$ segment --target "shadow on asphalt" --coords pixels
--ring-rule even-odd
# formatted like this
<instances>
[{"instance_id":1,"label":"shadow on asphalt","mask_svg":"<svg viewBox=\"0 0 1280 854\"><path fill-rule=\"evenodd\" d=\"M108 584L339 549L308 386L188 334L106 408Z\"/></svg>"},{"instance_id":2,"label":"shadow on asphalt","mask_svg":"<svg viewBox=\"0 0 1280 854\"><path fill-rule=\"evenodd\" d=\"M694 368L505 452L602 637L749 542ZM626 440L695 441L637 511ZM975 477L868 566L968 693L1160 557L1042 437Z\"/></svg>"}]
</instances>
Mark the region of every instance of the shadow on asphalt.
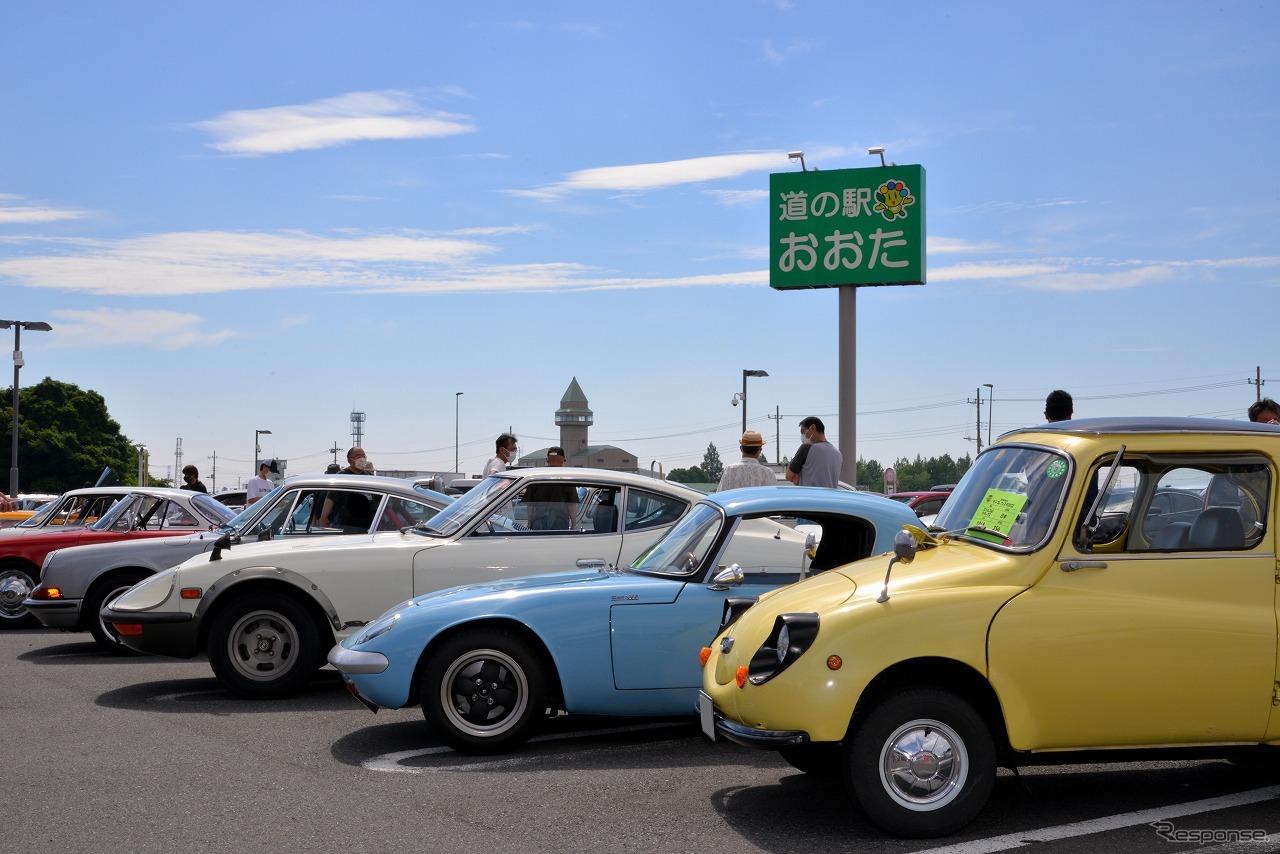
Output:
<instances>
[{"instance_id":1,"label":"shadow on asphalt","mask_svg":"<svg viewBox=\"0 0 1280 854\"><path fill-rule=\"evenodd\" d=\"M362 711L360 705L348 695L336 670L320 670L302 691L292 697L276 700L252 700L243 698L227 690L213 677L142 682L105 692L96 698L95 703L99 706L161 713L223 715L253 713L282 713L302 711Z\"/></svg>"},{"instance_id":2,"label":"shadow on asphalt","mask_svg":"<svg viewBox=\"0 0 1280 854\"><path fill-rule=\"evenodd\" d=\"M443 745L421 719L365 727L335 741L331 752L335 759L346 764L415 773L442 771L507 771L518 765L536 765L538 770L611 769L622 770L643 767L691 768L731 764L764 767L779 766L780 760L771 753L725 744L711 744L702 737L696 720L682 719L583 718L569 717L550 721L534 738L510 753L479 757L458 753Z\"/></svg>"},{"instance_id":3,"label":"shadow on asphalt","mask_svg":"<svg viewBox=\"0 0 1280 854\"><path fill-rule=\"evenodd\" d=\"M109 652L99 647L88 634L84 634L82 642L61 643L30 650L17 656L18 660L40 665L129 664L155 664L172 663L176 660L129 651L118 653ZM62 634L64 638L70 636Z\"/></svg>"}]
</instances>

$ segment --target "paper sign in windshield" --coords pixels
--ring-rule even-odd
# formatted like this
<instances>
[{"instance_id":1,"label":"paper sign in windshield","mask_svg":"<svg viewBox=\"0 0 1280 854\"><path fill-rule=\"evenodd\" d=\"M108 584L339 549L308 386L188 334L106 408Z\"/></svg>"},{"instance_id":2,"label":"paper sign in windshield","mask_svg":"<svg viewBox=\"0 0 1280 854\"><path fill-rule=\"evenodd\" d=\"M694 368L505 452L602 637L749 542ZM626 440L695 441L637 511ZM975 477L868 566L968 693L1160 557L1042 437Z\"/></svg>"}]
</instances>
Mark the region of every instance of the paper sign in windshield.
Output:
<instances>
[{"instance_id":1,"label":"paper sign in windshield","mask_svg":"<svg viewBox=\"0 0 1280 854\"><path fill-rule=\"evenodd\" d=\"M992 488L988 490L974 514L970 523L971 527L967 533L975 537L998 543L1004 542L1010 532L1027 500L1027 495L1012 493ZM986 531L977 531L972 528L982 528Z\"/></svg>"}]
</instances>

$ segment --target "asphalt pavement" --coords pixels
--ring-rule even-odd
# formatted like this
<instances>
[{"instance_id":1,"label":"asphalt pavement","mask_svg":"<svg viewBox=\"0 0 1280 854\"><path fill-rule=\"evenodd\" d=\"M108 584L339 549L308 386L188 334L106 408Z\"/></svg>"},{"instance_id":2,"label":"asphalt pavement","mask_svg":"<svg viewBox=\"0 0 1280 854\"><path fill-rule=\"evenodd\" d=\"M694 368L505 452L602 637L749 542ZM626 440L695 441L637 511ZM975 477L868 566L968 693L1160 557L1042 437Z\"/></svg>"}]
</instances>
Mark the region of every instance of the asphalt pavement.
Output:
<instances>
[{"instance_id":1,"label":"asphalt pavement","mask_svg":"<svg viewBox=\"0 0 1280 854\"><path fill-rule=\"evenodd\" d=\"M335 672L323 670L301 696L280 702L240 700L217 685L204 659L185 661L101 654L87 636L42 629L0 632L0 704L7 749L1 772L10 807L0 851L27 854L105 851L150 852L509 852L936 851L963 854L1033 847L1037 852L1280 851L1280 772L1247 773L1221 760L1029 769L1019 778L1002 771L987 811L961 833L942 841L886 838L851 809L839 783L800 775L771 753L702 740L694 721L560 720L514 755L483 758L462 756L439 746L416 708L372 715L345 693Z\"/></svg>"}]
</instances>

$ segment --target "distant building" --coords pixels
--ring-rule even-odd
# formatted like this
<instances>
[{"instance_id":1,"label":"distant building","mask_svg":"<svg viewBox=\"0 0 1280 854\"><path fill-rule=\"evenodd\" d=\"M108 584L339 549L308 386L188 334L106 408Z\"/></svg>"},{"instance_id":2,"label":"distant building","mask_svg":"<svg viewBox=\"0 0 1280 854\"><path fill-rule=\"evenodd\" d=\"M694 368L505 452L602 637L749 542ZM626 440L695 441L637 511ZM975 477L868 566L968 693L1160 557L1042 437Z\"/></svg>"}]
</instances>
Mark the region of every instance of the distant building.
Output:
<instances>
[{"instance_id":1,"label":"distant building","mask_svg":"<svg viewBox=\"0 0 1280 854\"><path fill-rule=\"evenodd\" d=\"M558 444L566 451L566 467L583 467L642 473L636 455L624 449L609 445L592 445L589 441L589 429L593 424L593 413L588 404L587 398L574 377L563 396L555 413L555 423L559 429L560 440ZM533 467L545 465L549 448L541 448L522 454L520 461L520 467Z\"/></svg>"}]
</instances>

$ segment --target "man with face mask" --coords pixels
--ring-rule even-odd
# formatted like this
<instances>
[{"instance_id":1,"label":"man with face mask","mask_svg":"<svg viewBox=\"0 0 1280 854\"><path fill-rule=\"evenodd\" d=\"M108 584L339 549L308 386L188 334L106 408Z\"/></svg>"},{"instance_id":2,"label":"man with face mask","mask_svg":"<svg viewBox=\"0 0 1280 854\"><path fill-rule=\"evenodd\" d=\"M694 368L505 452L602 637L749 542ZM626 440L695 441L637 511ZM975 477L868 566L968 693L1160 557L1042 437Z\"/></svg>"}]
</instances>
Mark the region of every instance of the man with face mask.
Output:
<instances>
[{"instance_id":1,"label":"man with face mask","mask_svg":"<svg viewBox=\"0 0 1280 854\"><path fill-rule=\"evenodd\" d=\"M515 436L509 433L503 433L495 441L495 456L488 461L483 470L483 475L487 476L506 470L511 460L517 455L517 440Z\"/></svg>"},{"instance_id":2,"label":"man with face mask","mask_svg":"<svg viewBox=\"0 0 1280 854\"><path fill-rule=\"evenodd\" d=\"M811 415L800 422L802 444L793 457L785 473L786 479L795 485L837 488L842 464L842 456L839 450L826 439L824 423L818 418Z\"/></svg>"}]
</instances>

